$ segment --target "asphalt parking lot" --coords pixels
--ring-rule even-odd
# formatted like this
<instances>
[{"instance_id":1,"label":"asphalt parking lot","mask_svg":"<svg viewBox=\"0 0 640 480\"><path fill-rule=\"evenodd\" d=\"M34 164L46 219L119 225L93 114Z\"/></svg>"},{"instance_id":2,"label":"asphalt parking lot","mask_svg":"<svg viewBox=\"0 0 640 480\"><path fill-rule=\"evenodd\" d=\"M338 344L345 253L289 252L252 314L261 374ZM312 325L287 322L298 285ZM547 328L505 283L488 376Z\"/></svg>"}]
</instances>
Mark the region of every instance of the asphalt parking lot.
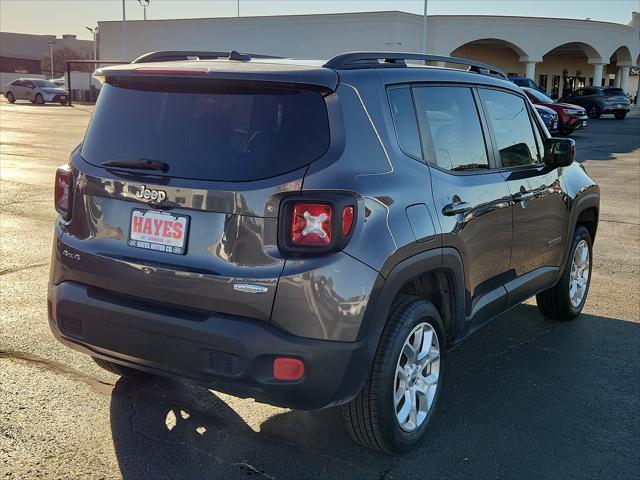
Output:
<instances>
[{"instance_id":1,"label":"asphalt parking lot","mask_svg":"<svg viewBox=\"0 0 640 480\"><path fill-rule=\"evenodd\" d=\"M544 319L531 301L510 311L471 336L463 345L452 352L439 413L424 444L415 451L396 457L374 453L353 444L336 408L318 412L294 412L163 380L136 384L103 371L87 357L66 348L52 338L46 320L46 291L54 212L52 204L54 167L66 162L71 149L81 141L92 107L35 106L25 102L11 105L1 99L0 112L0 479L58 478L62 479L259 478L271 479L342 478L384 479L437 478L640 478L640 184L640 114L620 122L606 116L575 134L579 159L602 187L601 222L594 249L595 263L590 295L582 317L571 323L554 323Z\"/></svg>"}]
</instances>

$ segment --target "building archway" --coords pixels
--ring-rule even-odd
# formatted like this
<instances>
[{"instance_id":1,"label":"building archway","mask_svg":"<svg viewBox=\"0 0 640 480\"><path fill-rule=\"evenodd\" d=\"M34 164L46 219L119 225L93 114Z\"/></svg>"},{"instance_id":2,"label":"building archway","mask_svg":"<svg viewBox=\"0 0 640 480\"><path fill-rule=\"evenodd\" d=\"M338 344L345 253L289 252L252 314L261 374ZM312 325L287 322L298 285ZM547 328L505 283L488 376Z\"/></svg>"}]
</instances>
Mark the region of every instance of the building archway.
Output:
<instances>
[{"instance_id":1,"label":"building archway","mask_svg":"<svg viewBox=\"0 0 640 480\"><path fill-rule=\"evenodd\" d=\"M525 64L521 62L529 57L521 47L505 40L494 38L484 38L471 41L459 46L450 53L451 56L471 59L497 67L509 75L523 76L525 72Z\"/></svg>"},{"instance_id":2,"label":"building archway","mask_svg":"<svg viewBox=\"0 0 640 480\"><path fill-rule=\"evenodd\" d=\"M605 81L605 85L621 88L626 92L629 90L629 83L630 69L634 64L632 59L630 49L624 45L619 47L611 54L607 68L607 73Z\"/></svg>"},{"instance_id":3,"label":"building archway","mask_svg":"<svg viewBox=\"0 0 640 480\"><path fill-rule=\"evenodd\" d=\"M557 46L543 55L541 63L537 65L538 83L553 99L566 97L580 88L591 85L600 85L603 74L602 68L604 63L602 55L592 46L582 42L571 42Z\"/></svg>"}]
</instances>

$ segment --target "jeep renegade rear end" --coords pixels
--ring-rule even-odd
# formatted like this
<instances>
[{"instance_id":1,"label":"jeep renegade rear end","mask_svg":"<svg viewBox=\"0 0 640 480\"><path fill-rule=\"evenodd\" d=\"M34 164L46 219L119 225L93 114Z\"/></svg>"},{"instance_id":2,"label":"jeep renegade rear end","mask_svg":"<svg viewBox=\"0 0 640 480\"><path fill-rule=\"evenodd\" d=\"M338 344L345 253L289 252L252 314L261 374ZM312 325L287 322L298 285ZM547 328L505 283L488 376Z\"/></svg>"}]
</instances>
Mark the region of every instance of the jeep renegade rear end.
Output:
<instances>
[{"instance_id":1,"label":"jeep renegade rear end","mask_svg":"<svg viewBox=\"0 0 640 480\"><path fill-rule=\"evenodd\" d=\"M84 141L55 175L57 219L49 291L49 318L53 334L67 345L91 355L102 366L121 375L155 374L183 379L224 392L290 408L315 409L342 404L348 428L359 443L389 452L409 448L423 437L443 386L447 348L478 326L536 293L545 315L563 320L578 315L584 304L590 280L591 248L598 220L599 189L579 165L573 164L573 140L552 139L525 96L492 67L459 59L410 54L349 53L326 62L258 59L232 53L229 59L154 61L163 54L151 54L132 64L98 70L103 87ZM468 65L470 71L425 66L429 60Z\"/></svg>"}]
</instances>

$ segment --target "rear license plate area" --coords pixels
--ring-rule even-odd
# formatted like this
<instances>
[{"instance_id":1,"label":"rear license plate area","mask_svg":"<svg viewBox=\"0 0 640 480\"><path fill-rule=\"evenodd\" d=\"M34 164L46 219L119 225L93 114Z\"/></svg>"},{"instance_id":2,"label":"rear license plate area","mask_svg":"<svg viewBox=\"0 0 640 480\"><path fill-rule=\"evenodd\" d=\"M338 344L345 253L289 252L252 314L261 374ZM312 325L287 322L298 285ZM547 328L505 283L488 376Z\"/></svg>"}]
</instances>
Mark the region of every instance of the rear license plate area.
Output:
<instances>
[{"instance_id":1,"label":"rear license plate area","mask_svg":"<svg viewBox=\"0 0 640 480\"><path fill-rule=\"evenodd\" d=\"M155 251L169 254L182 255L186 254L186 243L189 226L189 216L151 209L133 209L131 213L128 245L132 247Z\"/></svg>"}]
</instances>

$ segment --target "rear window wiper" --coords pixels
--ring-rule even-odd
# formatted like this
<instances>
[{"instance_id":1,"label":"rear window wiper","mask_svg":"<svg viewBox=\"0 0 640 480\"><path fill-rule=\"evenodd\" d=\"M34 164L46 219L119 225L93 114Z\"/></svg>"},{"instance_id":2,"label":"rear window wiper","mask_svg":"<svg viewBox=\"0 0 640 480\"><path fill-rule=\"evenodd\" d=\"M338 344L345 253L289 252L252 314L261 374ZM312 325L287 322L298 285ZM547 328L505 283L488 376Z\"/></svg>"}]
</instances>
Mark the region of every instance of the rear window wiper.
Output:
<instances>
[{"instance_id":1,"label":"rear window wiper","mask_svg":"<svg viewBox=\"0 0 640 480\"><path fill-rule=\"evenodd\" d=\"M160 161L141 158L140 159L124 160L109 160L101 163L101 166L111 168L123 168L127 169L150 170L156 170L166 172L169 170L169 164Z\"/></svg>"}]
</instances>

